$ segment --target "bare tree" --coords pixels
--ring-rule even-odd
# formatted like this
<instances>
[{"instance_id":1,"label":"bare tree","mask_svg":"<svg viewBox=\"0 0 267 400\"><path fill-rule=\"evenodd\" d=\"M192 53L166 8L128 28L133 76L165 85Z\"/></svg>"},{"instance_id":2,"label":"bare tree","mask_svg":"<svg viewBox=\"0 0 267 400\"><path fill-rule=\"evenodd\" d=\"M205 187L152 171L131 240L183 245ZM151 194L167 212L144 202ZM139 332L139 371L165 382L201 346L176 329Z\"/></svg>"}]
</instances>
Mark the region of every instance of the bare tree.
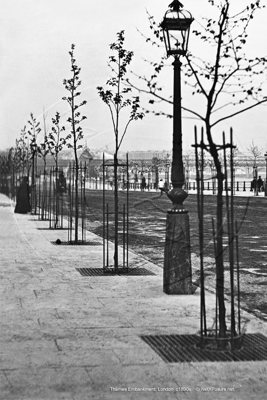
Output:
<instances>
[{"instance_id":1,"label":"bare tree","mask_svg":"<svg viewBox=\"0 0 267 400\"><path fill-rule=\"evenodd\" d=\"M80 76L81 68L77 67L76 60L74 57L74 52L75 46L73 43L71 46L71 50L69 53L71 61L71 70L72 76L68 79L64 79L63 82L65 89L69 92L68 96L63 98L68 104L70 108L71 112L71 116L67 120L71 127L71 133L67 135L66 140L70 140L72 141L67 143L67 147L73 149L75 162L75 178L74 182L75 190L75 242L78 243L78 229L79 209L78 205L79 199L78 194L79 170L78 149L83 147L78 143L83 137L83 131L81 125L82 121L88 117L84 116L81 116L79 108L83 106L87 103L85 100L77 104L77 97L81 94L78 90L81 84Z\"/></svg>"},{"instance_id":2,"label":"bare tree","mask_svg":"<svg viewBox=\"0 0 267 400\"><path fill-rule=\"evenodd\" d=\"M253 166L257 166L258 164L259 159L262 154L263 150L264 149L259 149L259 147L258 146L254 144L254 140L253 139L251 144L247 150L252 154Z\"/></svg>"},{"instance_id":3,"label":"bare tree","mask_svg":"<svg viewBox=\"0 0 267 400\"><path fill-rule=\"evenodd\" d=\"M35 117L34 117L32 113L30 115L30 121L29 119L28 123L30 126L27 133L27 137L25 137L25 139L29 139L29 145L31 153L32 167L32 177L31 184L33 188L35 185L35 180L37 164L37 159L38 147L37 140L38 136L41 131L40 124L40 122L37 122Z\"/></svg>"},{"instance_id":4,"label":"bare tree","mask_svg":"<svg viewBox=\"0 0 267 400\"><path fill-rule=\"evenodd\" d=\"M43 131L44 135L43 136L43 140L37 148L37 153L40 158L42 158L44 166L43 165L44 180L46 177L46 165L47 159L46 161L47 156L49 153L49 146L47 129L46 120L47 116L43 110Z\"/></svg>"},{"instance_id":5,"label":"bare tree","mask_svg":"<svg viewBox=\"0 0 267 400\"><path fill-rule=\"evenodd\" d=\"M132 51L127 51L124 47L124 43L125 39L123 30L117 33L117 41L110 45L110 49L115 52L115 55L110 56L108 64L111 70L111 77L107 80L106 85L109 89L105 89L101 86L97 87L98 92L101 99L108 107L110 112L115 138L114 165L114 195L115 217L115 235L114 258L114 265L116 270L118 267L118 213L119 209L118 198L118 152L125 136L130 123L144 117L143 113L139 111L140 104L138 95L134 97L133 96L129 97L132 88L123 86L126 76L128 67L132 61L133 53ZM122 112L126 107L130 107L130 114L121 135L120 132L119 125Z\"/></svg>"},{"instance_id":6,"label":"bare tree","mask_svg":"<svg viewBox=\"0 0 267 400\"><path fill-rule=\"evenodd\" d=\"M27 175L29 175L31 167L32 162L30 149L26 139L27 139L27 134L26 125L25 125L20 134L20 138L16 140L16 148L19 156L20 162L20 166L22 170L22 174L24 175L26 169Z\"/></svg>"},{"instance_id":7,"label":"bare tree","mask_svg":"<svg viewBox=\"0 0 267 400\"><path fill-rule=\"evenodd\" d=\"M251 190L254 189L255 194L258 195L258 190L259 190L257 181L258 177L258 169L259 159L262 153L263 149L259 149L258 146L255 145L253 140L252 139L252 143L250 146L247 150L252 154L253 168L253 180L251 185Z\"/></svg>"},{"instance_id":8,"label":"bare tree","mask_svg":"<svg viewBox=\"0 0 267 400\"><path fill-rule=\"evenodd\" d=\"M63 137L61 137L61 133L65 131L65 127L60 125L60 113L56 112L55 116L52 120L52 125L51 130L48 135L48 140L49 138L48 144L50 153L53 157L54 158L56 171L58 171L58 160L59 154L62 150L64 146L66 143L66 139Z\"/></svg>"}]
</instances>

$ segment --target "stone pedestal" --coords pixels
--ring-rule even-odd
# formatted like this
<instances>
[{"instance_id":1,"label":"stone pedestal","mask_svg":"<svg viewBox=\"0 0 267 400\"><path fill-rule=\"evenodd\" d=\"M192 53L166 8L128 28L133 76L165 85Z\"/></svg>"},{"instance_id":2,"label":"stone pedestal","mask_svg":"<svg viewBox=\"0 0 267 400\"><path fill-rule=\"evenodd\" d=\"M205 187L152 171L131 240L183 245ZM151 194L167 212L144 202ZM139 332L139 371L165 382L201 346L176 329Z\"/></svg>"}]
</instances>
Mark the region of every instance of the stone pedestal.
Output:
<instances>
[{"instance_id":1,"label":"stone pedestal","mask_svg":"<svg viewBox=\"0 0 267 400\"><path fill-rule=\"evenodd\" d=\"M187 213L181 212L171 212L167 214L166 229L166 236L164 262L163 291L167 294L192 294L194 291L192 285L192 270L191 263L190 240L189 221L189 217Z\"/></svg>"}]
</instances>

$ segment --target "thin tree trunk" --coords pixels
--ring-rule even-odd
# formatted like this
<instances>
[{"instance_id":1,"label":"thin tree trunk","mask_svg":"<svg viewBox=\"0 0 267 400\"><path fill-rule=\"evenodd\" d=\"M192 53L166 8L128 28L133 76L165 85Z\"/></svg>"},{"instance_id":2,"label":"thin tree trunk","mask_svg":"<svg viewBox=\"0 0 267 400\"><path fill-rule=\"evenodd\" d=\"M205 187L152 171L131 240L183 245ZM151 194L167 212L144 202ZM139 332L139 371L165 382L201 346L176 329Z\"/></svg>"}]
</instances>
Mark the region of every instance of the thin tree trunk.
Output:
<instances>
[{"instance_id":1,"label":"thin tree trunk","mask_svg":"<svg viewBox=\"0 0 267 400\"><path fill-rule=\"evenodd\" d=\"M55 161L55 170L56 174L55 178L56 186L55 184L56 196L56 201L55 218L55 228L59 227L58 226L58 222L59 212L58 207L59 209L59 199L58 188L59 184L58 179L58 161L57 156L56 154ZM51 177L51 172L50 175Z\"/></svg>"},{"instance_id":2,"label":"thin tree trunk","mask_svg":"<svg viewBox=\"0 0 267 400\"><path fill-rule=\"evenodd\" d=\"M75 173L75 243L78 243L78 223L79 216L78 197L78 169L79 167L77 153L75 148L75 166L76 164Z\"/></svg>"},{"instance_id":3,"label":"thin tree trunk","mask_svg":"<svg viewBox=\"0 0 267 400\"><path fill-rule=\"evenodd\" d=\"M45 216L46 200L47 191L46 184L46 161L43 157L44 164L43 177L43 188L42 192L43 192L42 206L41 219L43 220Z\"/></svg>"}]
</instances>

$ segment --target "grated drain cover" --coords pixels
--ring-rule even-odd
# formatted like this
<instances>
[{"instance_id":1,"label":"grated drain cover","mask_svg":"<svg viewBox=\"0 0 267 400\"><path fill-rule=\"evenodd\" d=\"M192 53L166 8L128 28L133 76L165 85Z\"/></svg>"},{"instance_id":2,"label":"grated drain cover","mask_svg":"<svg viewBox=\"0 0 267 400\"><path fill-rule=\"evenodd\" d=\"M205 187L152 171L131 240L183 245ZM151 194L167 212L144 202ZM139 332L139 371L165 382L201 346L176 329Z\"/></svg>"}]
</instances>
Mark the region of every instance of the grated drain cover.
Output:
<instances>
[{"instance_id":1,"label":"grated drain cover","mask_svg":"<svg viewBox=\"0 0 267 400\"><path fill-rule=\"evenodd\" d=\"M245 334L241 348L232 352L229 350L219 351L214 349L213 351L198 347L200 340L200 336L195 334L196 335L141 335L141 339L149 345L165 362L170 363L195 362L226 362L259 361L263 361L267 360L267 337L259 333L254 334Z\"/></svg>"},{"instance_id":2,"label":"grated drain cover","mask_svg":"<svg viewBox=\"0 0 267 400\"><path fill-rule=\"evenodd\" d=\"M144 268L118 268L116 272L115 269L111 268L106 268L105 270L101 268L76 268L77 271L83 276L110 276L119 275L117 276L124 275L138 276L149 275L155 275L154 273Z\"/></svg>"},{"instance_id":3,"label":"grated drain cover","mask_svg":"<svg viewBox=\"0 0 267 400\"><path fill-rule=\"evenodd\" d=\"M56 241L55 241L50 242L54 245L60 245L81 246L95 246L102 245L102 243L94 241L83 241L79 240L78 242L72 241L64 241L58 240Z\"/></svg>"}]
</instances>

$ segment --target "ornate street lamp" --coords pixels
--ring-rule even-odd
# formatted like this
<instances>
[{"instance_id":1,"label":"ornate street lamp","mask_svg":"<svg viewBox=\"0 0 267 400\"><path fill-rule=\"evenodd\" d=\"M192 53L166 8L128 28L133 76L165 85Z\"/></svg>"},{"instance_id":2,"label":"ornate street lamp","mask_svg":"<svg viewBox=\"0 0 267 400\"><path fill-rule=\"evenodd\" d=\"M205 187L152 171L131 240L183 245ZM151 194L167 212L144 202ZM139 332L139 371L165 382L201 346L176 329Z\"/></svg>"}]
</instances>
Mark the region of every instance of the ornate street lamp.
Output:
<instances>
[{"instance_id":1,"label":"ornate street lamp","mask_svg":"<svg viewBox=\"0 0 267 400\"><path fill-rule=\"evenodd\" d=\"M266 153L264 155L266 164L266 168L265 181L265 196L267 196L267 150Z\"/></svg>"},{"instance_id":2,"label":"ornate street lamp","mask_svg":"<svg viewBox=\"0 0 267 400\"><path fill-rule=\"evenodd\" d=\"M161 24L161 27L163 31L164 39L167 52L167 56L171 55L178 56L182 55L186 55L188 46L189 35L190 31L190 27L193 20L191 13L187 11L182 10L183 6L180 1L174 0L169 6L170 9L166 12L163 20Z\"/></svg>"},{"instance_id":3,"label":"ornate street lamp","mask_svg":"<svg viewBox=\"0 0 267 400\"><path fill-rule=\"evenodd\" d=\"M167 54L175 56L173 64L174 68L173 110L173 150L171 180L173 188L169 195L173 203L173 211L179 212L183 212L183 202L187 196L187 194L182 188L185 180L182 153L182 127L181 104L181 79L180 75L181 71L181 67L180 56L186 55L187 51L190 27L193 20L191 14L187 11L182 10L183 6L178 0L174 0L169 6L170 8L165 14L164 18L161 25L163 31Z\"/></svg>"},{"instance_id":4,"label":"ornate street lamp","mask_svg":"<svg viewBox=\"0 0 267 400\"><path fill-rule=\"evenodd\" d=\"M183 5L178 0L174 0L169 6L161 24L165 41L167 56L174 55L174 63L173 114L173 134L172 167L171 174L172 190L166 193L173 204L173 208L167 214L166 240L165 247L164 270L164 276L163 289L165 293L172 294L179 294L192 293L192 277L190 246L189 219L187 212L183 206L183 201L187 198L187 193L182 189L185 182L183 161L182 154L182 127L181 104L181 67L180 56L185 56L187 51L190 27L193 20L192 15L187 11L183 10Z\"/></svg>"}]
</instances>

